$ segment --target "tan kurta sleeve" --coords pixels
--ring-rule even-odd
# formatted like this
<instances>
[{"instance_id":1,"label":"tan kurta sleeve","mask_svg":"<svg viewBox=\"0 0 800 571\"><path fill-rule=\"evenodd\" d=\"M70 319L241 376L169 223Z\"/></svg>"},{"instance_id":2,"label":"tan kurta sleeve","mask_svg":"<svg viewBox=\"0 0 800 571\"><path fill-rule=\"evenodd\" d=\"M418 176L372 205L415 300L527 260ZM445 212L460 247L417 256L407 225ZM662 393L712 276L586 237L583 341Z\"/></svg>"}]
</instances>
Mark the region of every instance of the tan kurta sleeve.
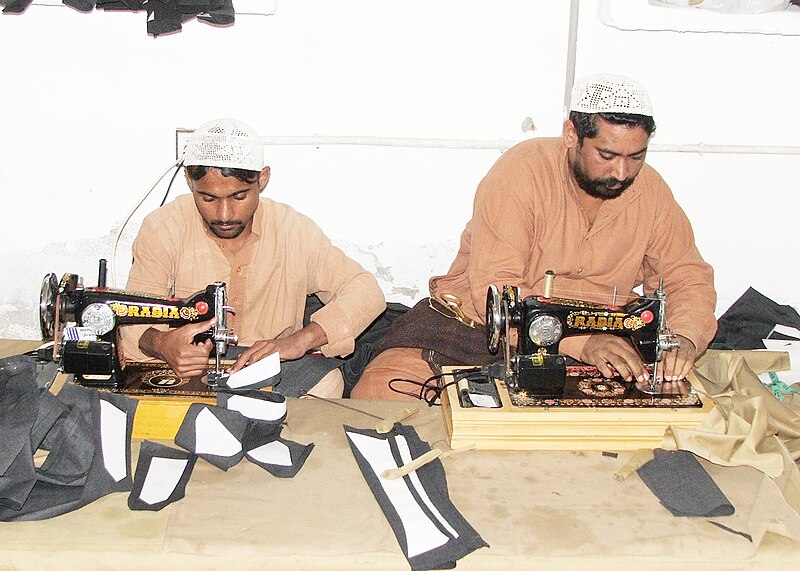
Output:
<instances>
[{"instance_id":1,"label":"tan kurta sleeve","mask_svg":"<svg viewBox=\"0 0 800 571\"><path fill-rule=\"evenodd\" d=\"M652 235L642 267L644 290L652 293L658 286L659 278L663 277L667 296L667 307L666 322L672 331L687 338L693 342L699 354L705 350L716 333L717 323L715 316L716 297L713 269L701 256L696 246L690 221L675 200L661 202L657 218L659 227Z\"/></svg>"},{"instance_id":2,"label":"tan kurta sleeve","mask_svg":"<svg viewBox=\"0 0 800 571\"><path fill-rule=\"evenodd\" d=\"M384 311L386 306L384 295L374 276L332 244L330 241L314 223L308 220L303 230L306 235L304 240L308 245L309 293L316 293L325 305L311 316L311 321L320 325L326 333L329 342L320 348L324 356L345 356L353 352L355 345L355 338Z\"/></svg>"}]
</instances>

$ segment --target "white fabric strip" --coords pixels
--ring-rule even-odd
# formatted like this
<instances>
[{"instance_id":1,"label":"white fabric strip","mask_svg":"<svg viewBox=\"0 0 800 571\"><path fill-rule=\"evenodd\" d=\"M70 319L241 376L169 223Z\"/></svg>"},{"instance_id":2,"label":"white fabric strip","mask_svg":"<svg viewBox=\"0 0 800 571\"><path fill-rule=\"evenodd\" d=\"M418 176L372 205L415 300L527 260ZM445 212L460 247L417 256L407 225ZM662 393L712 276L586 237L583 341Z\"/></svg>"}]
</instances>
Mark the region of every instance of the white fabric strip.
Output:
<instances>
[{"instance_id":1,"label":"white fabric strip","mask_svg":"<svg viewBox=\"0 0 800 571\"><path fill-rule=\"evenodd\" d=\"M397 468L398 466L392 454L389 442L385 439L378 439L356 433L347 432L347 435L367 461L391 503L397 512L403 525L407 542L407 549L408 557L412 557L444 545L450 538L441 532L434 523L425 513L412 494L407 485L405 478L390 480L380 478L380 474L387 469Z\"/></svg>"},{"instance_id":2,"label":"white fabric strip","mask_svg":"<svg viewBox=\"0 0 800 571\"><path fill-rule=\"evenodd\" d=\"M280 373L281 370L279 353L274 353L230 375L226 381L227 386L233 389L240 389L248 386L257 384Z\"/></svg>"},{"instance_id":3,"label":"white fabric strip","mask_svg":"<svg viewBox=\"0 0 800 571\"><path fill-rule=\"evenodd\" d=\"M286 414L286 402L275 402L256 399L239 395L233 395L227 401L226 408L240 412L243 415L251 419L257 420L274 421L279 419Z\"/></svg>"},{"instance_id":4,"label":"white fabric strip","mask_svg":"<svg viewBox=\"0 0 800 571\"><path fill-rule=\"evenodd\" d=\"M283 443L276 440L249 451L247 453L248 456L262 463L284 466L292 466L291 454L289 448Z\"/></svg>"},{"instance_id":5,"label":"white fabric strip","mask_svg":"<svg viewBox=\"0 0 800 571\"><path fill-rule=\"evenodd\" d=\"M449 524L439 510L438 510L430 499L421 482L415 470L408 475L414 487L428 508L445 528L456 538L459 536L455 529ZM413 460L408 444L404 436L400 435L395 438L404 465Z\"/></svg>"},{"instance_id":6,"label":"white fabric strip","mask_svg":"<svg viewBox=\"0 0 800 571\"><path fill-rule=\"evenodd\" d=\"M177 459L158 457L152 458L139 498L143 501L151 505L167 500L175 489L178 484L187 464L188 460L184 459Z\"/></svg>"},{"instance_id":7,"label":"white fabric strip","mask_svg":"<svg viewBox=\"0 0 800 571\"><path fill-rule=\"evenodd\" d=\"M105 468L117 483L127 476L127 414L109 402L100 398L101 449Z\"/></svg>"},{"instance_id":8,"label":"white fabric strip","mask_svg":"<svg viewBox=\"0 0 800 571\"><path fill-rule=\"evenodd\" d=\"M194 454L210 454L225 457L229 457L241 452L242 446L238 439L220 422L208 408L204 408L197 416L195 424L196 448Z\"/></svg>"}]
</instances>

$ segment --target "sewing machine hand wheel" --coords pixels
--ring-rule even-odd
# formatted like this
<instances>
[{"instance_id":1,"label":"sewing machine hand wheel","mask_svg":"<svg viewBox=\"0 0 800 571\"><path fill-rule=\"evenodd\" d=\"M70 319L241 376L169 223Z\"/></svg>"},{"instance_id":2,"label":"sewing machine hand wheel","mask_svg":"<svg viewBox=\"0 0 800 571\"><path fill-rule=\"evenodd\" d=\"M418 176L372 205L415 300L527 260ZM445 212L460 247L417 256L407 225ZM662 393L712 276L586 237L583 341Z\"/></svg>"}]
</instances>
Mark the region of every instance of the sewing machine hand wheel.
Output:
<instances>
[{"instance_id":1,"label":"sewing machine hand wheel","mask_svg":"<svg viewBox=\"0 0 800 571\"><path fill-rule=\"evenodd\" d=\"M486 302L486 338L488 351L493 354L497 353L503 333L505 329L505 316L501 306L501 301L498 289L493 283L488 287Z\"/></svg>"},{"instance_id":2,"label":"sewing machine hand wheel","mask_svg":"<svg viewBox=\"0 0 800 571\"><path fill-rule=\"evenodd\" d=\"M55 273L49 273L44 278L41 286L39 304L39 318L41 331L43 340L47 341L53 339L55 334L55 311L58 283Z\"/></svg>"}]
</instances>

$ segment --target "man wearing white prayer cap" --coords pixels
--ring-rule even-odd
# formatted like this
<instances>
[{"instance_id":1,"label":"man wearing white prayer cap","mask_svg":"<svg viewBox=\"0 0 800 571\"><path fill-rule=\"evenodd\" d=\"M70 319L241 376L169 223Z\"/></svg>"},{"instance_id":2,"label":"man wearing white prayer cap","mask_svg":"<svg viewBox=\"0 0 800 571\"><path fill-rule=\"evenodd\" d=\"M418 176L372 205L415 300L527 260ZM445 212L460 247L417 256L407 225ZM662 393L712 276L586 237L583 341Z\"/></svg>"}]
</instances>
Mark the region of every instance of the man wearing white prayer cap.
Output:
<instances>
[{"instance_id":1,"label":"man wearing white prayer cap","mask_svg":"<svg viewBox=\"0 0 800 571\"><path fill-rule=\"evenodd\" d=\"M620 305L636 296L635 287L653 293L662 278L668 298L666 320L681 346L665 353L658 381L672 382L684 378L716 332L714 272L697 251L690 222L657 172L645 162L649 141L655 130L652 105L646 89L629 77L600 73L577 80L572 91L569 113L560 138L538 138L521 142L504 153L480 183L475 197L473 215L461 237L460 248L447 274L430 278L431 299L423 300L395 322L351 395L356 398L409 398L388 386L392 378L424 381L441 365L482 365L498 360L486 348L484 328L487 288L492 284L518 286L522 297L542 295L546 270L555 271L553 297L610 304L615 290ZM597 367L606 378L618 374L626 380L646 381L650 375L630 340L602 333L564 338L558 352ZM459 299L461 316L448 311L446 301Z\"/></svg>"},{"instance_id":2,"label":"man wearing white prayer cap","mask_svg":"<svg viewBox=\"0 0 800 571\"><path fill-rule=\"evenodd\" d=\"M322 397L341 398L344 387L340 358L354 353L355 339L386 309L384 296L374 276L334 246L313 221L284 204L261 196L270 178L270 167L266 165L262 141L252 128L236 119L222 118L204 123L193 133L184 151L183 164L190 194L180 196L147 216L133 245L134 260L127 286L129 290L184 298L214 282L227 283L228 303L235 311L228 324L245 348L231 368L232 373L277 351L283 362L277 392L294 397L309 393ZM207 371L212 342L194 343L195 335L209 329L208 321L176 328L136 326L122 328L124 358L136 361L153 358L165 361L181 377L201 376ZM324 303L305 324L306 301L309 295L315 295Z\"/></svg>"}]
</instances>

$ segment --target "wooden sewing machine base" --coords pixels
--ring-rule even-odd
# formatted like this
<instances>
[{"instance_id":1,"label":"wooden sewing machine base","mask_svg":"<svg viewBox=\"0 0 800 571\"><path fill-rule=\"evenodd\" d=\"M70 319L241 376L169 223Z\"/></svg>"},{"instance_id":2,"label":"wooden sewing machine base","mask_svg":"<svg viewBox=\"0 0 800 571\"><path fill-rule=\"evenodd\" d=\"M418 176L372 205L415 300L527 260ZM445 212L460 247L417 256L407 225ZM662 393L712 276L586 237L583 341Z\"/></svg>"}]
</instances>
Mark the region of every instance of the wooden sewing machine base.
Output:
<instances>
[{"instance_id":1,"label":"wooden sewing machine base","mask_svg":"<svg viewBox=\"0 0 800 571\"><path fill-rule=\"evenodd\" d=\"M663 401L657 406L647 407L640 402L632 406L608 406L515 406L504 382L498 380L497 385L501 404L500 408L463 407L459 395L459 389L454 382L443 392L441 400L451 447L456 448L472 444L481 449L506 450L589 450L612 451L659 447L664 433L669 425L691 428L700 424L714 405L710 400L697 393L691 392L699 401L698 406L664 406ZM452 371L465 367L445 367L445 384L453 381ZM693 386L697 385L691 373L688 380Z\"/></svg>"}]
</instances>

